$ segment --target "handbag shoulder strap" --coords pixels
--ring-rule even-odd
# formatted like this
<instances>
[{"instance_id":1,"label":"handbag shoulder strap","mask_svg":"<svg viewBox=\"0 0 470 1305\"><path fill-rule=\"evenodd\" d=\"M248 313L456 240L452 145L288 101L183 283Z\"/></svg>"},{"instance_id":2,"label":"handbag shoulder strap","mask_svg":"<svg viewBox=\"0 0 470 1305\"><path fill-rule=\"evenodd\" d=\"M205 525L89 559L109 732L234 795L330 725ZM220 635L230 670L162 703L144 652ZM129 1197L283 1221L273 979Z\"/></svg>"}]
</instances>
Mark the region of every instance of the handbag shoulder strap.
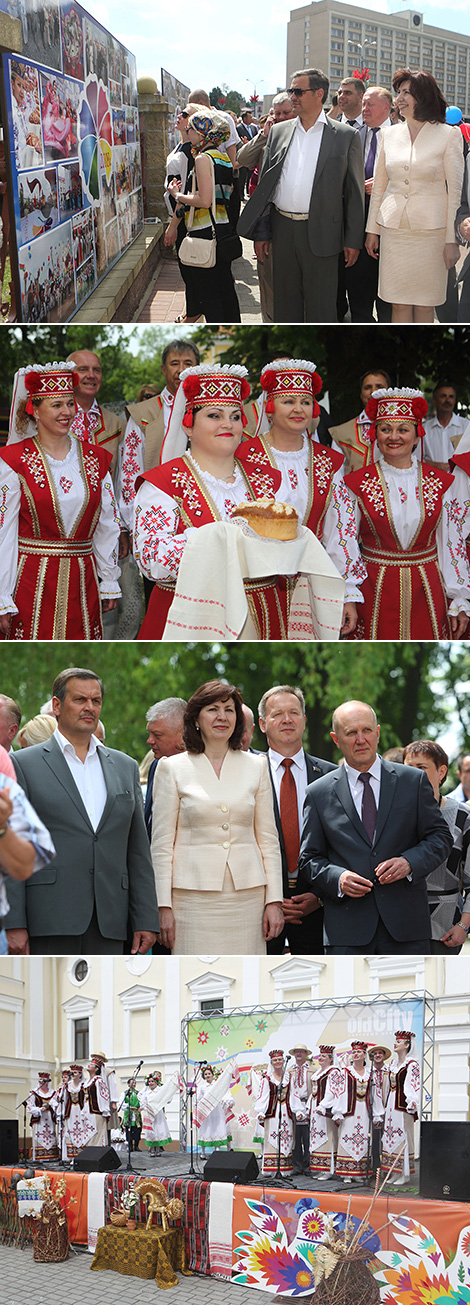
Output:
<instances>
[{"instance_id":1,"label":"handbag shoulder strap","mask_svg":"<svg viewBox=\"0 0 470 1305\"><path fill-rule=\"evenodd\" d=\"M207 155L211 165L212 187L212 194L211 203L209 207L209 213L215 233L216 229L213 214L213 208L215 211L215 171L213 161L210 155ZM186 230L187 234L189 233L193 224L195 206L191 205L190 214ZM196 167L194 165L192 183L192 194L196 194Z\"/></svg>"}]
</instances>

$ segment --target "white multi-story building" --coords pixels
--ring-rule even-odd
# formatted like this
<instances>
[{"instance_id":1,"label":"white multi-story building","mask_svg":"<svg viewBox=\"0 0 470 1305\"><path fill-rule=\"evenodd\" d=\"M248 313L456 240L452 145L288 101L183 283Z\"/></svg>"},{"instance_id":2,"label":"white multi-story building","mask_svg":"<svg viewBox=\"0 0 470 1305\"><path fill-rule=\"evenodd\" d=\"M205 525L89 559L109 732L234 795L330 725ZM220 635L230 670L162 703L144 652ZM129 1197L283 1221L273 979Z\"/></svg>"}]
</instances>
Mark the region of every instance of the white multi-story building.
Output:
<instances>
[{"instance_id":1,"label":"white multi-story building","mask_svg":"<svg viewBox=\"0 0 470 1305\"><path fill-rule=\"evenodd\" d=\"M287 87L294 71L307 67L321 67L329 76L331 93L337 89L342 78L351 75L356 68L368 67L370 83L384 85L390 89L395 70L404 66L427 71L434 75L449 104L457 104L465 115L470 114L470 37L429 25L423 21L423 14L409 9L387 14L332 0L320 0L291 11L287 34Z\"/></svg>"}]
</instances>

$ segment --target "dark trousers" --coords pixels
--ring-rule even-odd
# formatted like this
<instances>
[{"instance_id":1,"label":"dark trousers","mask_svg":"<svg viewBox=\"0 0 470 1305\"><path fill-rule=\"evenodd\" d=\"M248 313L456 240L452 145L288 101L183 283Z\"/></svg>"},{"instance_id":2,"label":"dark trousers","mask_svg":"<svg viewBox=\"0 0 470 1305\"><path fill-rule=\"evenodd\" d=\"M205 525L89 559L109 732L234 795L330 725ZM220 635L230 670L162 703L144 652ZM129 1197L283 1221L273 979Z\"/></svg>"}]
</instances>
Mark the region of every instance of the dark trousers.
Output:
<instances>
[{"instance_id":1,"label":"dark trousers","mask_svg":"<svg viewBox=\"0 0 470 1305\"><path fill-rule=\"evenodd\" d=\"M138 1151L141 1134L141 1126L136 1125L125 1126L126 1139L129 1146L130 1141L130 1151Z\"/></svg>"},{"instance_id":2,"label":"dark trousers","mask_svg":"<svg viewBox=\"0 0 470 1305\"><path fill-rule=\"evenodd\" d=\"M295 1140L293 1152L293 1163L294 1169L298 1169L304 1172L310 1172L310 1166L309 1137L310 1129L308 1123L300 1123L297 1121L295 1125Z\"/></svg>"},{"instance_id":3,"label":"dark trousers","mask_svg":"<svg viewBox=\"0 0 470 1305\"><path fill-rule=\"evenodd\" d=\"M191 303L198 302L200 312L204 313L207 322L220 324L239 323L241 319L240 310L230 263L216 264L213 268L186 267L187 277L186 284L191 286Z\"/></svg>"},{"instance_id":4,"label":"dark trousers","mask_svg":"<svg viewBox=\"0 0 470 1305\"><path fill-rule=\"evenodd\" d=\"M430 938L409 941L395 940L386 928L382 920L379 920L374 936L370 941L356 946L344 944L340 945L325 944L325 953L332 955L352 955L381 954L429 955L431 950Z\"/></svg>"},{"instance_id":5,"label":"dark trousers","mask_svg":"<svg viewBox=\"0 0 470 1305\"><path fill-rule=\"evenodd\" d=\"M291 955L312 955L323 954L324 949L323 942L323 910L319 909L306 917L301 925L287 924L278 938L267 943L267 954L278 955L283 954L287 943Z\"/></svg>"},{"instance_id":6,"label":"dark trousers","mask_svg":"<svg viewBox=\"0 0 470 1305\"><path fill-rule=\"evenodd\" d=\"M371 1164L372 1174L374 1178L378 1168L380 1168L381 1158L382 1131L382 1126L377 1127L372 1127L372 1131L371 1135L372 1139L371 1150Z\"/></svg>"},{"instance_id":7,"label":"dark trousers","mask_svg":"<svg viewBox=\"0 0 470 1305\"><path fill-rule=\"evenodd\" d=\"M85 932L81 935L52 935L30 937L30 953L34 955L66 955L75 954L79 951L95 955L122 955L124 951L124 940L118 939L105 938L100 934L96 913L96 908L94 908L92 918Z\"/></svg>"},{"instance_id":8,"label":"dark trousers","mask_svg":"<svg viewBox=\"0 0 470 1305\"><path fill-rule=\"evenodd\" d=\"M363 244L356 262L351 268L345 268L345 284L351 312L351 318L354 323L374 323L373 309L375 303L378 322L391 323L392 305L384 302L378 296L379 261L369 256Z\"/></svg>"},{"instance_id":9,"label":"dark trousers","mask_svg":"<svg viewBox=\"0 0 470 1305\"><path fill-rule=\"evenodd\" d=\"M272 213L272 233L274 322L337 322L336 302L338 271L338 254L322 258L314 254L309 246L307 221L297 221L283 217L273 206Z\"/></svg>"}]
</instances>

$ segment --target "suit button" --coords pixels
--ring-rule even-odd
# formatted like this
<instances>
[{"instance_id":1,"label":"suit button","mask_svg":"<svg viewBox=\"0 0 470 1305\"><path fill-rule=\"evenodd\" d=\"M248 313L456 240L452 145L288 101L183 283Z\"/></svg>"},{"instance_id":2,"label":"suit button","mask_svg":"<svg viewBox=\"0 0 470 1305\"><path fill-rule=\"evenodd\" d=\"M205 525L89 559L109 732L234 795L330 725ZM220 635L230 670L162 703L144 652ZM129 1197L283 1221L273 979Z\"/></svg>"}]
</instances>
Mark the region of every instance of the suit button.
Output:
<instances>
[{"instance_id":1,"label":"suit button","mask_svg":"<svg viewBox=\"0 0 470 1305\"><path fill-rule=\"evenodd\" d=\"M409 185L410 184L408 179L405 179L405 185Z\"/></svg>"},{"instance_id":2,"label":"suit button","mask_svg":"<svg viewBox=\"0 0 470 1305\"><path fill-rule=\"evenodd\" d=\"M228 823L224 823L223 825L222 823L222 829L224 830L228 830L229 826Z\"/></svg>"},{"instance_id":3,"label":"suit button","mask_svg":"<svg viewBox=\"0 0 470 1305\"><path fill-rule=\"evenodd\" d=\"M230 843L231 842L227 841L222 844L224 849L228 849L230 847Z\"/></svg>"},{"instance_id":4,"label":"suit button","mask_svg":"<svg viewBox=\"0 0 470 1305\"><path fill-rule=\"evenodd\" d=\"M222 805L221 807L221 811L223 812L227 812L228 810L228 806L226 805Z\"/></svg>"},{"instance_id":5,"label":"suit button","mask_svg":"<svg viewBox=\"0 0 470 1305\"><path fill-rule=\"evenodd\" d=\"M405 171L409 171L409 166L407 165L405 165L404 169Z\"/></svg>"}]
</instances>

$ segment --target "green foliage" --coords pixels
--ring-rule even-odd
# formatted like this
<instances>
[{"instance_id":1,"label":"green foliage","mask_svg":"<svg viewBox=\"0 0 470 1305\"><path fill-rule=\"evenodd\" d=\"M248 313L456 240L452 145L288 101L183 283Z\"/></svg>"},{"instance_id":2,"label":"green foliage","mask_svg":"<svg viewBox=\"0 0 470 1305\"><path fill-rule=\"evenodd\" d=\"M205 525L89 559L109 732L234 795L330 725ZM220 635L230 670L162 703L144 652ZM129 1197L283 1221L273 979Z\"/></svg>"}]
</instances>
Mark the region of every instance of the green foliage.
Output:
<instances>
[{"instance_id":1,"label":"green foliage","mask_svg":"<svg viewBox=\"0 0 470 1305\"><path fill-rule=\"evenodd\" d=\"M454 645L425 643L329 644L193 644L123 643L15 644L3 644L1 691L19 701L25 721L38 712L42 703L50 697L53 678L65 666L86 666L100 676L105 684L104 720L108 744L141 759L146 751L145 715L150 704L167 696L188 697L203 681L220 677L236 684L257 717L257 703L270 684L291 683L301 685L307 700L307 745L314 754L332 759L337 755L329 735L332 709L345 699L358 697L373 703L382 725L381 745L383 749L422 736L437 737L454 710L454 693L459 694L470 666L470 650L463 648L460 680L454 665ZM256 734L255 746L264 747L264 736Z\"/></svg>"}]
</instances>

